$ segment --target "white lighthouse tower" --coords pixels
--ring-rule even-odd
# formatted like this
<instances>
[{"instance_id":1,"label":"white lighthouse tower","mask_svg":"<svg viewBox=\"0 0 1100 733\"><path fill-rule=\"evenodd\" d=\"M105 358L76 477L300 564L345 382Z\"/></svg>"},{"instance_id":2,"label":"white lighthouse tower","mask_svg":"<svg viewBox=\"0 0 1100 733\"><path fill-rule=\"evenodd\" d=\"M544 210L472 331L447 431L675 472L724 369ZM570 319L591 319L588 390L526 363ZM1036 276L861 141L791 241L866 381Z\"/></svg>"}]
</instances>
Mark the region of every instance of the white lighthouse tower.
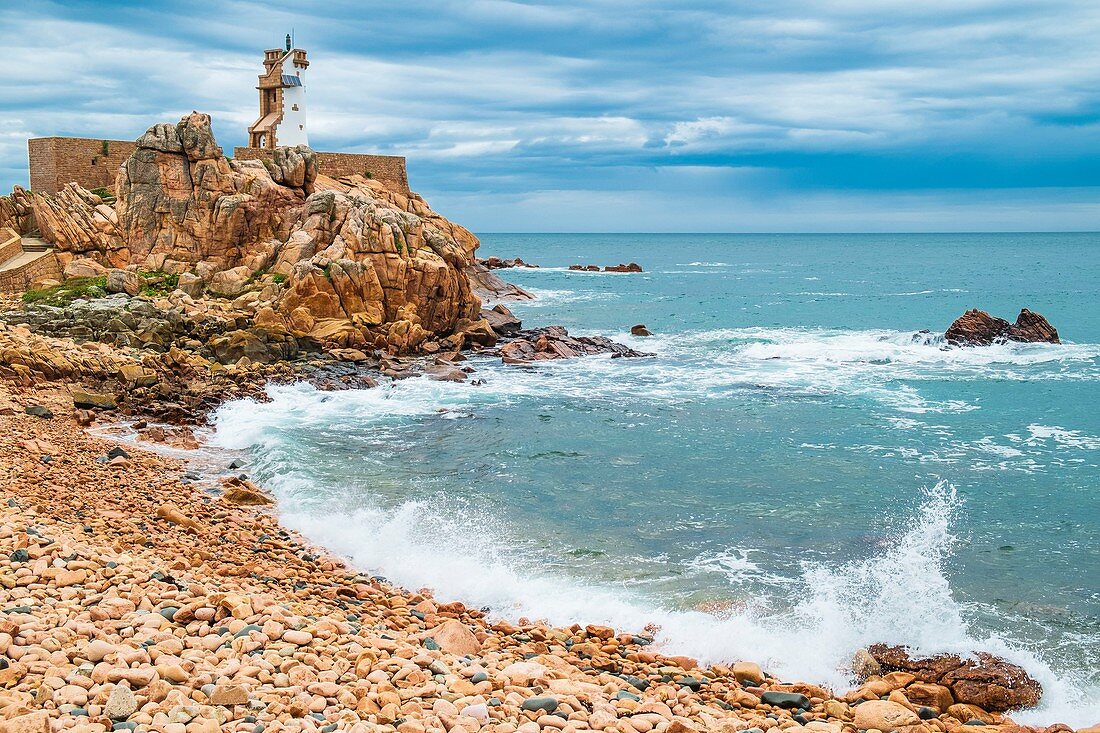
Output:
<instances>
[{"instance_id":1,"label":"white lighthouse tower","mask_svg":"<svg viewBox=\"0 0 1100 733\"><path fill-rule=\"evenodd\" d=\"M249 129L249 147L272 149L278 146L309 145L306 119L305 92L302 77L309 65L305 50L294 48L289 33L286 37L285 49L270 49L265 51L264 63L265 73L259 76L260 116Z\"/></svg>"}]
</instances>

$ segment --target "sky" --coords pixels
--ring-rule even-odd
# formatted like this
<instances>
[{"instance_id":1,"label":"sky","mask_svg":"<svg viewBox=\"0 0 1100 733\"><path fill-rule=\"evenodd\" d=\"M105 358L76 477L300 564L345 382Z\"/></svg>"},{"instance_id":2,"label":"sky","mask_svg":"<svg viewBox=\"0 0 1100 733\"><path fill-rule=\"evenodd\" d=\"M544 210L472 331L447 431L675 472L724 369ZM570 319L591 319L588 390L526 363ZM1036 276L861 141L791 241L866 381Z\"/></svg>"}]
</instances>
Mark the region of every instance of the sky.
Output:
<instances>
[{"instance_id":1,"label":"sky","mask_svg":"<svg viewBox=\"0 0 1100 733\"><path fill-rule=\"evenodd\" d=\"M26 139L50 134L134 140L154 123L177 120L192 109L210 113L222 147L244 145L258 109L256 86L264 48L279 47L290 30L312 61L305 78L311 144L315 149L407 155L411 185L439 212L477 231L1100 231L1100 3L1090 0L750 0L723 2L624 0L472 0L203 2L0 0L6 70L0 79L0 190L27 183Z\"/></svg>"}]
</instances>

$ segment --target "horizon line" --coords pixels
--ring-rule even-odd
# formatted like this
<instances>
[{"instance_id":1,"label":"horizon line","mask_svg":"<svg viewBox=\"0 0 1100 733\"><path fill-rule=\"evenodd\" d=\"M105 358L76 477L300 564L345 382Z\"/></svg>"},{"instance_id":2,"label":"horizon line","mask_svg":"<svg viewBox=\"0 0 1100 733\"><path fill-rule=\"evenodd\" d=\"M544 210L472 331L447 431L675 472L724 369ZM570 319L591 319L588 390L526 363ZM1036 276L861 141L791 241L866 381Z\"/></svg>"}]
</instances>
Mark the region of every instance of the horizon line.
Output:
<instances>
[{"instance_id":1,"label":"horizon line","mask_svg":"<svg viewBox=\"0 0 1100 733\"><path fill-rule=\"evenodd\" d=\"M969 235L992 234L1040 235L1059 234L1100 234L1100 230L1082 230L920 230L898 231L885 230L881 231L769 231L763 230L741 231L554 231L474 231L475 234L484 235L667 235L692 236L741 235L783 235L787 236L802 235L865 235L870 236L893 235Z\"/></svg>"}]
</instances>

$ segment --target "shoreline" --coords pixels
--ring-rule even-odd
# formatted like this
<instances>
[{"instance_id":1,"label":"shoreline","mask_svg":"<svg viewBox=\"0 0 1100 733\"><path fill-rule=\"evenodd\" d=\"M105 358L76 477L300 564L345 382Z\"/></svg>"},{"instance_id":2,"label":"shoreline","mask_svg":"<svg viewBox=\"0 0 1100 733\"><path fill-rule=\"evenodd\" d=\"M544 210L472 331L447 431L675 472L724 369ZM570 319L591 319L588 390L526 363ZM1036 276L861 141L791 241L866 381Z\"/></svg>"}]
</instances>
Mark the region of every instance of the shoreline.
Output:
<instances>
[{"instance_id":1,"label":"shoreline","mask_svg":"<svg viewBox=\"0 0 1100 733\"><path fill-rule=\"evenodd\" d=\"M0 414L7 466L6 492L16 505L4 505L0 552L23 562L9 561L14 582L2 595L7 612L0 652L13 661L0 675L0 714L11 720L2 731L46 731L45 712L52 730L106 731L117 728L119 704L127 726L173 733L274 730L395 730L401 733L536 733L544 729L630 733L743 730L848 733L866 729L974 733L1072 730L1065 726L1021 727L1010 716L966 705L926 720L902 691L910 681L901 672L873 678L853 695L769 678L751 661L702 669L695 660L649 649L649 639L599 626L556 628L537 623L490 621L479 611L372 579L279 523L274 502L245 483L237 505L181 478L187 463L142 445L126 446L127 458L105 459L118 441L92 434L77 424L68 393L61 389L0 396L17 405L31 397L54 412L51 420L24 414Z\"/></svg>"}]
</instances>

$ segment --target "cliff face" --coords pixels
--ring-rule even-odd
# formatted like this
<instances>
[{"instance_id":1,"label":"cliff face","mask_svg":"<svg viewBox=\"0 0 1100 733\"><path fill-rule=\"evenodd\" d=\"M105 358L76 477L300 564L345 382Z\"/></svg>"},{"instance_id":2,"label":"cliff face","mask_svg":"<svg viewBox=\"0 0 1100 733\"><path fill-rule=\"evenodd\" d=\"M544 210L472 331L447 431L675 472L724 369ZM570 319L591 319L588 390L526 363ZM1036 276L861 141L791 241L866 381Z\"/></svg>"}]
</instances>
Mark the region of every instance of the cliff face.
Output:
<instances>
[{"instance_id":1,"label":"cliff face","mask_svg":"<svg viewBox=\"0 0 1100 733\"><path fill-rule=\"evenodd\" d=\"M456 335L447 346L461 345L463 330L476 327L480 306L464 271L473 263L478 241L470 232L433 212L419 196L402 194L358 175L336 180L319 175L315 153L306 147L278 148L269 160L234 161L224 157L213 136L209 116L193 112L175 125L157 124L141 137L117 178L118 200L113 206L72 183L55 197L28 191L0 202L0 211L15 219L17 208L30 209L44 237L56 244L65 265L84 257L107 267L178 274L189 295L205 293L237 299L254 310L265 325L345 345L372 345L400 351L414 350L429 339Z\"/></svg>"}]
</instances>

